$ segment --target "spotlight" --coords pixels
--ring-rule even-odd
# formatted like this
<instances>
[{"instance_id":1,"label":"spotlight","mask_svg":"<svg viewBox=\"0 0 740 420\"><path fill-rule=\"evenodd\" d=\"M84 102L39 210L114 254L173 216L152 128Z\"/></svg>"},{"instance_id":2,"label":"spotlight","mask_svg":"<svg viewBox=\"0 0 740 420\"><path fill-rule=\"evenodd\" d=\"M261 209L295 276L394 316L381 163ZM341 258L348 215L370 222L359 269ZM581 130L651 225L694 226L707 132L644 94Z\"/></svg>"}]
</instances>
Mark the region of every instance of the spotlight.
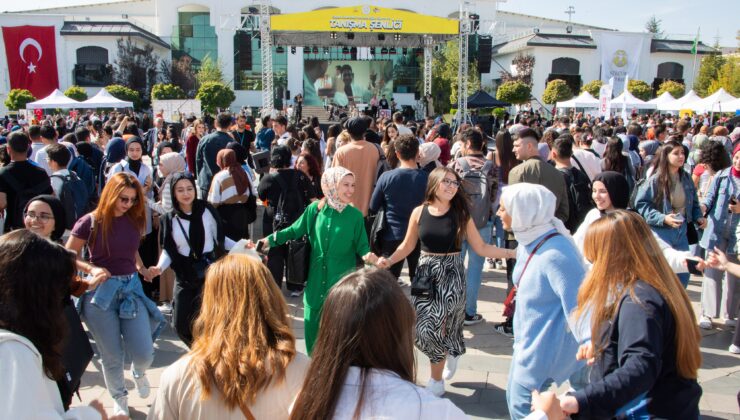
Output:
<instances>
[{"instance_id":1,"label":"spotlight","mask_svg":"<svg viewBox=\"0 0 740 420\"><path fill-rule=\"evenodd\" d=\"M378 35L378 40L380 41L384 41L385 39L385 34L381 33L379 34Z\"/></svg>"},{"instance_id":2,"label":"spotlight","mask_svg":"<svg viewBox=\"0 0 740 420\"><path fill-rule=\"evenodd\" d=\"M309 54L311 51L309 47L304 47L303 51L305 55L306 54Z\"/></svg>"},{"instance_id":3,"label":"spotlight","mask_svg":"<svg viewBox=\"0 0 740 420\"><path fill-rule=\"evenodd\" d=\"M291 54L295 54L296 52L296 48L295 46L291 46L290 48Z\"/></svg>"},{"instance_id":4,"label":"spotlight","mask_svg":"<svg viewBox=\"0 0 740 420\"><path fill-rule=\"evenodd\" d=\"M389 53L389 52L388 48L384 47L381 50L381 55L384 55Z\"/></svg>"},{"instance_id":5,"label":"spotlight","mask_svg":"<svg viewBox=\"0 0 740 420\"><path fill-rule=\"evenodd\" d=\"M344 47L342 50L342 54L349 54L350 52L350 51L348 47Z\"/></svg>"},{"instance_id":6,"label":"spotlight","mask_svg":"<svg viewBox=\"0 0 740 420\"><path fill-rule=\"evenodd\" d=\"M312 52L314 54L318 54L319 52L319 51L318 47L313 47Z\"/></svg>"},{"instance_id":7,"label":"spotlight","mask_svg":"<svg viewBox=\"0 0 740 420\"><path fill-rule=\"evenodd\" d=\"M337 33L335 32L331 32L330 34L330 38L332 39L336 39L337 37Z\"/></svg>"},{"instance_id":8,"label":"spotlight","mask_svg":"<svg viewBox=\"0 0 740 420\"><path fill-rule=\"evenodd\" d=\"M407 55L408 50L407 48L403 48L402 50L402 54L405 55Z\"/></svg>"},{"instance_id":9,"label":"spotlight","mask_svg":"<svg viewBox=\"0 0 740 420\"><path fill-rule=\"evenodd\" d=\"M397 42L398 41L401 39L401 35L399 34L394 34L394 38Z\"/></svg>"},{"instance_id":10,"label":"spotlight","mask_svg":"<svg viewBox=\"0 0 740 420\"><path fill-rule=\"evenodd\" d=\"M285 51L284 47L280 46L279 45L276 49L276 53L277 53L281 54L285 52Z\"/></svg>"},{"instance_id":11,"label":"spotlight","mask_svg":"<svg viewBox=\"0 0 740 420\"><path fill-rule=\"evenodd\" d=\"M351 54L357 54L357 47L352 47L350 50Z\"/></svg>"},{"instance_id":12,"label":"spotlight","mask_svg":"<svg viewBox=\"0 0 740 420\"><path fill-rule=\"evenodd\" d=\"M389 53L391 55L395 55L397 52L395 48L390 48Z\"/></svg>"},{"instance_id":13,"label":"spotlight","mask_svg":"<svg viewBox=\"0 0 740 420\"><path fill-rule=\"evenodd\" d=\"M347 33L347 39L352 40L355 38L355 34L350 32L351 33Z\"/></svg>"}]
</instances>

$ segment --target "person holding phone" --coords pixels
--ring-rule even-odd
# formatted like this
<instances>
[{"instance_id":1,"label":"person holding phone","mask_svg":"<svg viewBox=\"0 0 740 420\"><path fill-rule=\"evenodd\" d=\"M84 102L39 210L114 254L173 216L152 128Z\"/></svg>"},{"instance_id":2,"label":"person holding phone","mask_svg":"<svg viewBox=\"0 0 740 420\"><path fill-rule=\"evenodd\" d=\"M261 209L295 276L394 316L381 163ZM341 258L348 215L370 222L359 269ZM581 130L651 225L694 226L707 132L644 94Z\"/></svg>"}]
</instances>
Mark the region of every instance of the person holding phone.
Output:
<instances>
[{"instance_id":1,"label":"person holding phone","mask_svg":"<svg viewBox=\"0 0 740 420\"><path fill-rule=\"evenodd\" d=\"M657 162L654 172L638 190L636 194L635 205L637 212L646 220L652 231L673 248L677 250L689 250L688 234L689 224L696 223L700 228L704 228L706 224L706 219L701 211L695 186L689 174L684 171L683 167L686 158L684 146L676 141L667 141L658 152ZM685 288L688 284L689 273L681 273L677 276Z\"/></svg>"},{"instance_id":2,"label":"person holding phone","mask_svg":"<svg viewBox=\"0 0 740 420\"><path fill-rule=\"evenodd\" d=\"M707 264L713 269L727 272L728 278L731 274L735 279L740 278L740 263L731 261L727 254L715 247L713 251L709 252L707 259ZM734 354L740 354L740 331L736 327L733 337L733 341L728 349L728 351ZM738 316L740 316L740 307L738 310ZM740 399L740 393L738 395Z\"/></svg>"}]
</instances>

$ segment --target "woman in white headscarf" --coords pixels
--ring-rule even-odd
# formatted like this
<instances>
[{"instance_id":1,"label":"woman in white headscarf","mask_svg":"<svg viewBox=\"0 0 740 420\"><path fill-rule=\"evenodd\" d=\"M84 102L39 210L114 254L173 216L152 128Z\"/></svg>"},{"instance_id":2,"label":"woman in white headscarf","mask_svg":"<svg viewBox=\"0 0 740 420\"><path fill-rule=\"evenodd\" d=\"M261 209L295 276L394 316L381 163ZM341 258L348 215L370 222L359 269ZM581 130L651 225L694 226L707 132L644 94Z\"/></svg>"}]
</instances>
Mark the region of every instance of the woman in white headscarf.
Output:
<instances>
[{"instance_id":1,"label":"woman in white headscarf","mask_svg":"<svg viewBox=\"0 0 740 420\"><path fill-rule=\"evenodd\" d=\"M325 198L308 206L300 218L289 227L276 232L261 240L263 245L278 246L307 235L311 247L310 268L304 295L304 319L306 346L310 356L318 331L321 309L330 288L344 276L355 269L358 256L374 264L378 259L370 250L362 213L351 204L355 188L355 175L344 167L333 167L325 171L322 177L321 185Z\"/></svg>"},{"instance_id":2,"label":"woman in white headscarf","mask_svg":"<svg viewBox=\"0 0 740 420\"><path fill-rule=\"evenodd\" d=\"M587 330L575 332L576 327L569 315L577 305L577 293L585 274L581 257L568 231L560 220L555 217L556 196L546 188L540 185L521 183L504 188L498 213L505 230L512 231L519 244L513 278L517 291L513 325L514 333L514 350L507 389L507 402L512 419L522 419L530 413L532 390L545 391L553 382L559 384L570 378L571 386L578 388L581 383L582 365L572 356L579 346L589 340L590 336Z\"/></svg>"}]
</instances>

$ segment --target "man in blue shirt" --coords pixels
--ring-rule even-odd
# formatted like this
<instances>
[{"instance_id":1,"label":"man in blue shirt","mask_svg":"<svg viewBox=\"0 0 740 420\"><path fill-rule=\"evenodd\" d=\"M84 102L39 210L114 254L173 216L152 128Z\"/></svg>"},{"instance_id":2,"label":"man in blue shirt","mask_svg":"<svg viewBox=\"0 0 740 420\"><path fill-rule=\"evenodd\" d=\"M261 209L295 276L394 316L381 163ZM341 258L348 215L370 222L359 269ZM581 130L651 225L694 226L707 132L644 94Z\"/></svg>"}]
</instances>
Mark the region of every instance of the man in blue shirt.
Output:
<instances>
[{"instance_id":1,"label":"man in blue shirt","mask_svg":"<svg viewBox=\"0 0 740 420\"><path fill-rule=\"evenodd\" d=\"M218 152L226 147L229 142L234 141L228 130L232 122L232 117L230 113L222 112L216 118L217 131L205 136L198 144L196 151L196 166L198 193L198 197L205 199L208 195L213 176L221 170L217 165L216 160Z\"/></svg>"}]
</instances>

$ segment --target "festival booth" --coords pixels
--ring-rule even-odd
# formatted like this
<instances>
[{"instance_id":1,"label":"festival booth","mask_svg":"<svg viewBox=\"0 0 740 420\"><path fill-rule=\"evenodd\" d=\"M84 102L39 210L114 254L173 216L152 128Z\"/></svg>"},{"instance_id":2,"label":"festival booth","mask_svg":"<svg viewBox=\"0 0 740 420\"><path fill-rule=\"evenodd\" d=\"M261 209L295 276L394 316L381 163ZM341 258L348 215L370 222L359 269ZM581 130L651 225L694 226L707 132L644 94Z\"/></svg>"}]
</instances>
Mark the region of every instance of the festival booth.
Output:
<instances>
[{"instance_id":1,"label":"festival booth","mask_svg":"<svg viewBox=\"0 0 740 420\"><path fill-rule=\"evenodd\" d=\"M482 90L480 90L469 96L467 100L467 104L468 108L497 108L508 107L512 104L502 101L498 100L494 98L489 94Z\"/></svg>"},{"instance_id":2,"label":"festival booth","mask_svg":"<svg viewBox=\"0 0 740 420\"><path fill-rule=\"evenodd\" d=\"M133 108L133 102L121 100L113 96L105 89L101 89L96 95L78 104L80 108L87 108L91 109L96 108Z\"/></svg>"},{"instance_id":3,"label":"festival booth","mask_svg":"<svg viewBox=\"0 0 740 420\"><path fill-rule=\"evenodd\" d=\"M65 96L59 89L55 89L50 95L42 99L32 102L26 104L26 109L72 109L81 107L82 103Z\"/></svg>"},{"instance_id":4,"label":"festival booth","mask_svg":"<svg viewBox=\"0 0 740 420\"><path fill-rule=\"evenodd\" d=\"M577 108L599 108L599 100L591 95L589 92L585 91L578 96L566 101L557 102L556 106L558 109Z\"/></svg>"},{"instance_id":5,"label":"festival booth","mask_svg":"<svg viewBox=\"0 0 740 420\"><path fill-rule=\"evenodd\" d=\"M671 102L663 103L658 105L658 109L662 111L679 111L683 109L686 109L686 105L693 102L703 99L697 95L694 90L690 90L687 94Z\"/></svg>"},{"instance_id":6,"label":"festival booth","mask_svg":"<svg viewBox=\"0 0 740 420\"><path fill-rule=\"evenodd\" d=\"M647 102L653 104L655 104L660 110L660 105L669 103L675 101L675 98L668 92L664 92L664 93L657 97Z\"/></svg>"},{"instance_id":7,"label":"festival booth","mask_svg":"<svg viewBox=\"0 0 740 420\"><path fill-rule=\"evenodd\" d=\"M640 110L647 110L656 109L657 107L655 104L646 102L641 100L632 95L626 88L623 93L611 100L610 107L619 109L625 107L629 110L635 109Z\"/></svg>"},{"instance_id":8,"label":"festival booth","mask_svg":"<svg viewBox=\"0 0 740 420\"><path fill-rule=\"evenodd\" d=\"M698 113L729 112L734 112L735 110L728 107L729 104L737 99L721 88L708 97L687 104L681 109L690 109Z\"/></svg>"}]
</instances>

